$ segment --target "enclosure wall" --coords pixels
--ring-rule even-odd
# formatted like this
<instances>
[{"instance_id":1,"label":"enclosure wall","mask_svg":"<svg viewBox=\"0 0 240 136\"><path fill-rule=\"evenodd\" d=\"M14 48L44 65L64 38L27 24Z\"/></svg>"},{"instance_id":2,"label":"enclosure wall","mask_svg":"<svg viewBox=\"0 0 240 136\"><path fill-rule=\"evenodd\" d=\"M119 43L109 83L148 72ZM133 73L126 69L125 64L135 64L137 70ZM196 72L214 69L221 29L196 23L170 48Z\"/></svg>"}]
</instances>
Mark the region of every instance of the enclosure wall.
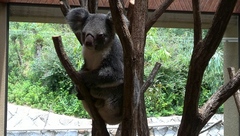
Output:
<instances>
[{"instance_id":1,"label":"enclosure wall","mask_svg":"<svg viewBox=\"0 0 240 136\"><path fill-rule=\"evenodd\" d=\"M6 69L7 51L7 23L7 5L5 4L0 3L0 36L1 34L0 39L0 135L3 136L5 135L6 117Z\"/></svg>"}]
</instances>

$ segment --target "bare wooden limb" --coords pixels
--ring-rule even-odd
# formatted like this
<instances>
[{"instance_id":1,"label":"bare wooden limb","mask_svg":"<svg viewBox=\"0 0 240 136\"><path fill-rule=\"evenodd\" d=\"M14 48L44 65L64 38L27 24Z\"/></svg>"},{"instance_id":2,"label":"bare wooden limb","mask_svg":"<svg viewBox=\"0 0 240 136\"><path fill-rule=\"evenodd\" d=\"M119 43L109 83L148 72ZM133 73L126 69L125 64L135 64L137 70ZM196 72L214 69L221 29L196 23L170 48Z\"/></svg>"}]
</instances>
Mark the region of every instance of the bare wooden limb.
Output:
<instances>
[{"instance_id":1,"label":"bare wooden limb","mask_svg":"<svg viewBox=\"0 0 240 136\"><path fill-rule=\"evenodd\" d=\"M96 13L96 12L98 8L98 0L88 0L88 6L87 4L88 8L88 11L91 13Z\"/></svg>"},{"instance_id":2,"label":"bare wooden limb","mask_svg":"<svg viewBox=\"0 0 240 136\"><path fill-rule=\"evenodd\" d=\"M233 96L236 104L239 115L240 115L240 90L238 89L234 94ZM228 68L229 78L232 79L234 77L235 73L235 68L234 67L230 67Z\"/></svg>"},{"instance_id":3,"label":"bare wooden limb","mask_svg":"<svg viewBox=\"0 0 240 136\"><path fill-rule=\"evenodd\" d=\"M60 8L64 16L66 16L70 9L71 9L69 4L68 4L67 0L60 0Z\"/></svg>"},{"instance_id":4,"label":"bare wooden limb","mask_svg":"<svg viewBox=\"0 0 240 136\"><path fill-rule=\"evenodd\" d=\"M88 0L79 0L80 6L86 9L88 8Z\"/></svg>"},{"instance_id":5,"label":"bare wooden limb","mask_svg":"<svg viewBox=\"0 0 240 136\"><path fill-rule=\"evenodd\" d=\"M59 59L66 71L69 76L74 83L81 92L80 92L84 98L84 99L88 105L92 117L94 121L93 126L93 135L96 136L102 135L104 136L108 136L109 134L106 128L106 125L102 118L100 116L98 112L93 103L92 98L88 90L83 83L81 78L77 71L75 69L70 62L63 48L63 46L62 41L60 36L55 36L57 37L52 37L53 43L54 41L54 46L57 53Z\"/></svg>"},{"instance_id":6,"label":"bare wooden limb","mask_svg":"<svg viewBox=\"0 0 240 136\"><path fill-rule=\"evenodd\" d=\"M151 84L152 84L155 77L157 73L161 66L161 64L157 62L151 72L146 82L145 82L141 88L141 92L145 92Z\"/></svg>"},{"instance_id":7,"label":"bare wooden limb","mask_svg":"<svg viewBox=\"0 0 240 136\"><path fill-rule=\"evenodd\" d=\"M201 13L199 5L200 5L199 2L199 0L192 0L193 11L194 25L194 46L197 46L197 44L201 39L202 41L202 31L201 22L202 24L201 19Z\"/></svg>"},{"instance_id":8,"label":"bare wooden limb","mask_svg":"<svg viewBox=\"0 0 240 136\"><path fill-rule=\"evenodd\" d=\"M134 109L136 108L136 104L134 103L135 99L134 94L134 81L135 73L133 70L135 66L134 65L134 60L135 60L133 56L134 54L133 48L133 44L130 33L128 29L128 27L124 21L124 13L122 5L120 1L118 0L110 0L109 2L112 15L112 17L116 31L119 37L123 47L124 57L124 92L123 107L129 107L127 108L129 109L123 108L123 112L122 131L122 136L135 136L136 134L136 123L134 123L136 119L134 120Z\"/></svg>"},{"instance_id":9,"label":"bare wooden limb","mask_svg":"<svg viewBox=\"0 0 240 136\"><path fill-rule=\"evenodd\" d=\"M148 32L153 25L158 19L165 11L172 3L174 0L166 0L161 4L163 5L161 5L155 10L151 16L149 16L149 17L146 24L145 29L146 33Z\"/></svg>"},{"instance_id":10,"label":"bare wooden limb","mask_svg":"<svg viewBox=\"0 0 240 136\"><path fill-rule=\"evenodd\" d=\"M139 136L148 136L149 134L148 128L145 103L144 97L144 93L140 89L143 83L144 67L144 51L146 39L146 36L145 27L148 14L148 0L135 0L131 25L131 32L132 40L134 44L133 49L134 47L134 52L133 56L135 60L134 61L135 65L132 70L136 74L135 78L135 92L137 92L133 94L133 98L140 98L132 101L137 107L137 112L134 117L133 122L134 120L137 126L137 131Z\"/></svg>"}]
</instances>

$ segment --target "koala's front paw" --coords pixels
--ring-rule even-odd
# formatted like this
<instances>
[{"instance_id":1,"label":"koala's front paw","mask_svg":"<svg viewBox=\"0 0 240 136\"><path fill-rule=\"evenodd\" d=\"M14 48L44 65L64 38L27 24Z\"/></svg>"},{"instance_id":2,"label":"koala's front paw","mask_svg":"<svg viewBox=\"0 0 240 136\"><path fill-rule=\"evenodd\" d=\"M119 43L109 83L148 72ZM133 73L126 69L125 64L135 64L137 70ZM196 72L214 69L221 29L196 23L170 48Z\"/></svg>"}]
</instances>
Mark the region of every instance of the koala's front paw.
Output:
<instances>
[{"instance_id":1,"label":"koala's front paw","mask_svg":"<svg viewBox=\"0 0 240 136\"><path fill-rule=\"evenodd\" d=\"M84 79L86 75L88 72L89 71L81 70L78 72L78 76L82 79Z\"/></svg>"}]
</instances>

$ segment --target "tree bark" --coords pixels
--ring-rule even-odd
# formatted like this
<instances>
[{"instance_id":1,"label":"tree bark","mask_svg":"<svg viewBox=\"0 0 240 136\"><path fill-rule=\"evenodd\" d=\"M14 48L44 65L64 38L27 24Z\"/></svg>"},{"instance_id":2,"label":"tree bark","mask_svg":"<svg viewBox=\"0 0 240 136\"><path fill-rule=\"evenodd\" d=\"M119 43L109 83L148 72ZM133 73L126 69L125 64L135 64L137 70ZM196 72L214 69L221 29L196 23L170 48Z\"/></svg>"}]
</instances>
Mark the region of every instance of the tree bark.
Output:
<instances>
[{"instance_id":1,"label":"tree bark","mask_svg":"<svg viewBox=\"0 0 240 136\"><path fill-rule=\"evenodd\" d=\"M88 9L90 13L96 13L96 12L98 8L98 0L88 0Z\"/></svg>"},{"instance_id":2,"label":"tree bark","mask_svg":"<svg viewBox=\"0 0 240 136\"><path fill-rule=\"evenodd\" d=\"M136 94L134 94L135 84L135 73L134 68L135 70L134 60L137 58L134 58L133 44L131 36L127 25L125 21L124 23L124 17L123 8L121 2L118 0L115 1L111 0L109 2L112 15L112 17L116 31L119 37L123 47L124 57L124 89L123 110L123 115L122 128L121 130L122 136L135 136L136 134L136 130L137 126L135 114L137 113L137 103L134 102L139 98L136 98Z\"/></svg>"},{"instance_id":3,"label":"tree bark","mask_svg":"<svg viewBox=\"0 0 240 136\"><path fill-rule=\"evenodd\" d=\"M216 111L220 104L222 104L226 99L231 96L225 94L226 92L221 89L213 95L205 106L198 111L198 103L199 101L201 84L204 72L207 66L210 59L214 54L223 36L225 30L229 21L237 0L232 0L230 1L226 0L222 0L219 5L214 17L212 25L206 36L202 42L201 37L201 33L200 26L199 22L194 22L195 29L196 27L194 39L199 41L194 41L195 45L194 46L192 57L190 63L185 95L184 104L183 115L180 127L178 133L179 136L197 136L202 128L212 116ZM198 0L193 0L193 10L199 10ZM223 94L224 99L216 99L220 101L216 103L215 97L219 96L218 92ZM196 20L200 21L199 11L194 11ZM231 89L233 94L235 90L229 86L223 89ZM235 82L234 86L239 85L239 83ZM214 109L208 109L212 107ZM228 85L233 85L232 83ZM210 106L215 105L217 106Z\"/></svg>"},{"instance_id":4,"label":"tree bark","mask_svg":"<svg viewBox=\"0 0 240 136\"><path fill-rule=\"evenodd\" d=\"M115 27L122 44L124 53L124 97L124 108L123 112L122 133L123 136L135 136L137 131L140 136L149 136L149 129L147 123L146 111L144 97L144 92L147 88L143 87L144 63L144 51L146 36L146 30L145 25L146 27L148 0L130 0L128 12L128 17L130 21L130 25L129 30L124 21L123 8L121 2L119 1L109 1L111 11ZM148 25L149 27L154 24L152 19L149 21L153 24Z\"/></svg>"}]
</instances>

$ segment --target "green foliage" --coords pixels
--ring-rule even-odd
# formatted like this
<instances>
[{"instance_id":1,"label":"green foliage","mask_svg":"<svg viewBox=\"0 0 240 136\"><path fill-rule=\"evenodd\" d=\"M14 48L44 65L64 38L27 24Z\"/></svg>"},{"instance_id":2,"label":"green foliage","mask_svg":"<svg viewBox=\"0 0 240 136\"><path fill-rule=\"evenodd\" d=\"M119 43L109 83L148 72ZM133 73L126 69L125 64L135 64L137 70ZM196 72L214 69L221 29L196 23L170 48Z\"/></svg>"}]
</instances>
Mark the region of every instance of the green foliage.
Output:
<instances>
[{"instance_id":1,"label":"green foliage","mask_svg":"<svg viewBox=\"0 0 240 136\"><path fill-rule=\"evenodd\" d=\"M189 29L167 29L161 28L159 29L153 28L148 34L145 51L145 71L146 75L149 75L156 61L162 63L162 66L155 80L153 85L148 89L145 95L147 111L147 116L163 116L176 114L181 116L182 112L183 102L184 102L185 88L187 77L189 64L193 47L193 31ZM223 82L223 77L222 64L223 66L222 50L221 46L210 61L205 73L202 84L202 88L200 102L199 100L200 105L207 101L212 94L218 89ZM222 112L222 107L219 111Z\"/></svg>"},{"instance_id":2,"label":"green foliage","mask_svg":"<svg viewBox=\"0 0 240 136\"><path fill-rule=\"evenodd\" d=\"M15 84L9 82L8 95L8 101L12 103L15 103L19 105L27 105L33 107L33 108L37 108L48 111L52 111L56 113L75 116L84 118L88 117L85 110L83 108L81 102L77 99L75 94L70 94L66 91L62 89L59 90L54 92L48 91L48 88L41 85L41 83L36 82L34 83L28 80L23 80L25 81L21 81L14 83Z\"/></svg>"},{"instance_id":3,"label":"green foliage","mask_svg":"<svg viewBox=\"0 0 240 136\"><path fill-rule=\"evenodd\" d=\"M76 116L81 117L89 117L86 112L83 108L81 102L77 98L75 93L73 84L67 75L60 63L55 51L51 37L54 35L60 35L64 34L63 40L65 45L67 45L65 50L69 56L68 56L77 69L79 68L82 62L82 58L79 58L81 52L79 44L73 34L69 29L67 25L48 24L28 23L22 23L10 22L9 57L9 76L8 98L9 102L15 103L21 105L27 105L32 107L41 109L46 110L50 110L56 113ZM38 54L35 53L38 51Z\"/></svg>"},{"instance_id":4,"label":"green foliage","mask_svg":"<svg viewBox=\"0 0 240 136\"><path fill-rule=\"evenodd\" d=\"M10 22L9 50L9 85L8 98L9 102L21 105L27 105L36 108L52 111L56 113L76 116L79 117L89 117L83 107L81 103L76 97L74 90L74 86L61 65L55 51L51 37L55 35L61 35L62 37L64 46L69 58L77 70L81 67L83 61L81 57L81 47L73 34L67 25L55 24L27 23ZM154 81L153 85L149 88L145 94L147 113L148 116L165 116L174 114L178 115L182 114L182 110L185 92L185 87L193 44L193 33L191 29L183 29L153 28L148 32L144 57L145 57L145 80L156 62L162 63L162 66ZM201 98L199 103L202 104L223 84L222 57L222 48L220 47L209 63L209 67L206 69L204 78L202 84ZM219 111L222 112L222 107Z\"/></svg>"}]
</instances>

